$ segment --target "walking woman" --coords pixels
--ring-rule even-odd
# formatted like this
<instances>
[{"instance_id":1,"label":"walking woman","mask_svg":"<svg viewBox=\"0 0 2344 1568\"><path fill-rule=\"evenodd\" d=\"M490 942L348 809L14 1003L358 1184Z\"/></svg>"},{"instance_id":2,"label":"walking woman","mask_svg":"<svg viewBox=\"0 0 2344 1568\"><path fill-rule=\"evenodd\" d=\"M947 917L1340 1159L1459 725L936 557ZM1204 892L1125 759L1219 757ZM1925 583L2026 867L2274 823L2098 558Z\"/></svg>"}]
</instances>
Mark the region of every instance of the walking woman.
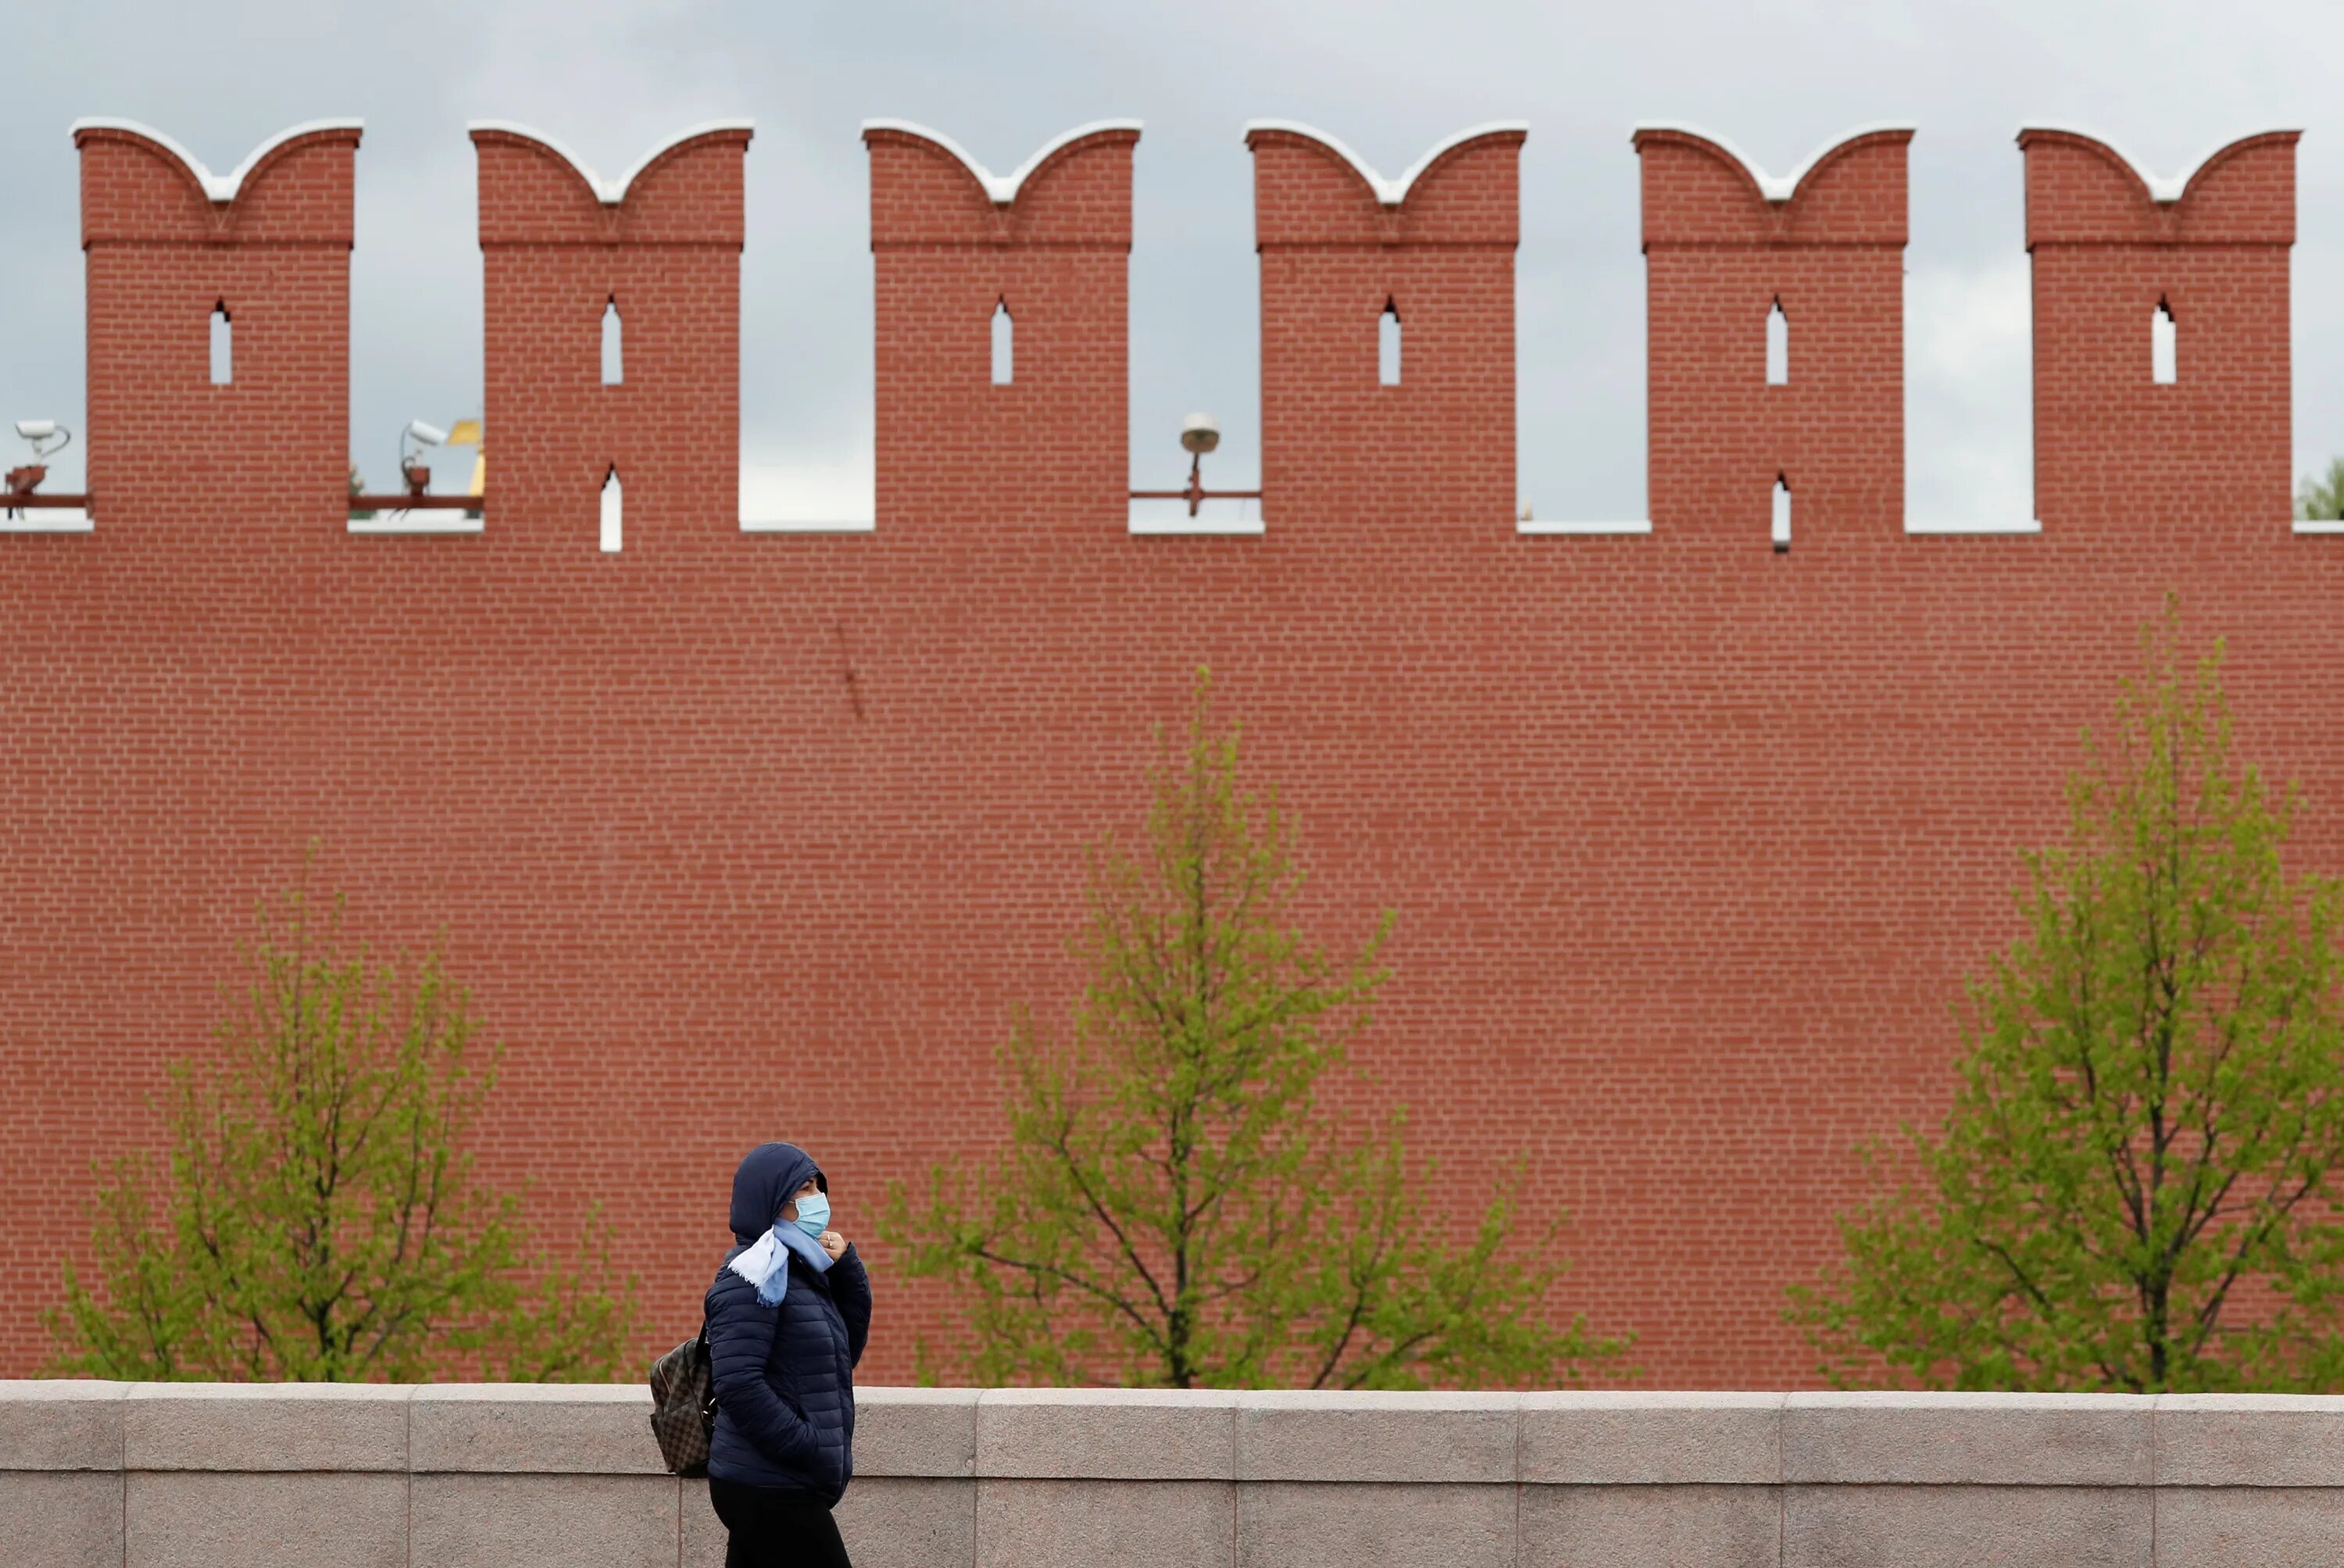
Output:
<instances>
[{"instance_id":1,"label":"walking woman","mask_svg":"<svg viewBox=\"0 0 2344 1568\"><path fill-rule=\"evenodd\" d=\"M831 1228L826 1178L810 1157L792 1144L762 1144L743 1159L734 1178L730 1219L734 1242L706 1296L706 1333L718 1411L708 1466L710 1501L730 1533L725 1568L852 1568L832 1513L852 1476L853 1372L865 1344L872 1307L868 1275L850 1243Z\"/></svg>"}]
</instances>

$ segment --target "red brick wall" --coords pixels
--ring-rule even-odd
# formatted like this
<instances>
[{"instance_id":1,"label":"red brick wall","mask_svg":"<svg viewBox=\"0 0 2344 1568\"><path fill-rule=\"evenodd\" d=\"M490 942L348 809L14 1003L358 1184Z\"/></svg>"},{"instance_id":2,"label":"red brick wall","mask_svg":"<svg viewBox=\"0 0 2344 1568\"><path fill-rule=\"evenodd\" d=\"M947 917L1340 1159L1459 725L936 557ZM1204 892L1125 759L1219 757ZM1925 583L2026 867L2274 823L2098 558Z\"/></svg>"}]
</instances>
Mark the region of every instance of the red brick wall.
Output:
<instances>
[{"instance_id":1,"label":"red brick wall","mask_svg":"<svg viewBox=\"0 0 2344 1568\"><path fill-rule=\"evenodd\" d=\"M978 531L1047 525L1118 540L1127 511L1128 271L1133 128L1102 129L1066 143L1026 175L1011 202L995 203L955 153L908 129L866 128L872 171L872 237L875 277L877 521L880 527L948 528L966 544ZM1010 382L992 383L992 318L1005 304L1015 328Z\"/></svg>"},{"instance_id":2,"label":"red brick wall","mask_svg":"<svg viewBox=\"0 0 2344 1568\"><path fill-rule=\"evenodd\" d=\"M1383 204L1345 157L1315 138L1289 130L1255 128L1247 138L1255 157L1257 238L1261 260L1263 511L1267 522L1318 519L1427 528L1505 521L1515 516L1513 252L1519 237L1517 166L1521 130L1494 131L1450 148L1420 175L1396 207ZM1399 384L1379 385L1379 322L1389 302L1399 317L1401 342Z\"/></svg>"},{"instance_id":3,"label":"red brick wall","mask_svg":"<svg viewBox=\"0 0 2344 1568\"><path fill-rule=\"evenodd\" d=\"M2260 518L2286 515L2290 507L2288 258L2295 225L2294 131L2244 137L2207 160L2176 203L2153 203L2129 167L2105 146L2070 132L2026 132L2027 241L2033 257L2037 510L2046 528L2063 521L2129 533L2148 520L2197 529L2228 544L2259 530ZM2177 380L2152 385L2150 319L2162 299L2177 325Z\"/></svg>"},{"instance_id":4,"label":"red brick wall","mask_svg":"<svg viewBox=\"0 0 2344 1568\"><path fill-rule=\"evenodd\" d=\"M1691 132L1650 129L1638 133L1649 298L1649 494L1654 513L1753 551L1767 548L1773 489L1780 478L1793 493L1793 549L1854 531L1896 536L1903 527L1902 250L1905 240L1905 151L1910 131L1884 131L1851 138L1819 158L1787 201L1768 201L1737 157ZM1766 318L1779 300L1788 325L1788 384L1766 384Z\"/></svg>"},{"instance_id":5,"label":"red brick wall","mask_svg":"<svg viewBox=\"0 0 2344 1568\"><path fill-rule=\"evenodd\" d=\"M288 548L282 539L250 537L340 526L346 488L349 374L348 270L353 229L353 171L358 129L322 130L288 139L248 172L232 203L212 203L178 155L130 130L94 127L76 132L83 160L82 228L86 264L88 486L106 500L93 515L111 531L235 529L264 553ZM231 384L209 383L210 320L217 305L227 308L233 339Z\"/></svg>"},{"instance_id":6,"label":"red brick wall","mask_svg":"<svg viewBox=\"0 0 2344 1568\"><path fill-rule=\"evenodd\" d=\"M308 835L378 950L448 932L450 960L510 1052L481 1161L561 1224L599 1198L654 1310L645 1350L684 1333L719 1250L731 1166L758 1138L797 1138L826 1162L843 1229L865 1236L884 1183L998 1136L994 1052L1015 1003L1063 1017L1085 843L1140 824L1152 726L1177 723L1198 663L1298 819L1313 931L1339 949L1394 907L1393 982L1360 1061L1443 1172L1428 1210L1464 1219L1494 1168L1528 1154L1534 1219L1570 1209L1568 1305L1644 1335L1636 1357L1658 1383L1724 1386L1809 1381L1780 1293L1832 1252L1831 1213L1857 1189L1851 1144L1943 1105L1957 984L2010 935L2017 850L2055 832L2077 726L2104 715L2139 623L2177 586L2192 634L2228 636L2241 744L2307 790L2299 862L2344 863L2344 750L2323 671L2344 543L2288 531L2287 140L2248 142L2164 209L2090 146L2038 136L2026 147L2036 276L2040 536L1925 539L1900 531L1902 137L1854 141L1777 205L1695 139L1645 136L1654 521L1649 539L1521 537L1510 523L1512 142L1463 147L1390 213L1307 139L1261 136L1267 535L1134 540L1123 531L1127 132L1070 146L1003 210L930 143L873 135L881 524L867 537L739 536L733 509L739 137L684 146L610 212L526 140L481 137L491 504L478 538L349 538L340 528L349 137L289 147L225 215L186 201L135 142L87 138L89 210L143 212L140 251L91 226L91 535L0 538L0 1186L16 1200L0 1243L0 1371L31 1368L61 1255L83 1246L88 1161L155 1135L143 1102L171 1057L201 1047L254 900L288 882ZM879 1258L873 1379L901 1378L940 1304ZM202 387L202 319L219 266L237 272L238 388ZM2163 292L2180 319L2180 384L2147 387L2147 313ZM626 550L596 551L591 491L611 460L629 476ZM627 313L627 388L595 384L595 319L614 287ZM985 384L986 313L1004 292L1017 313L1017 385ZM1404 384L1374 386L1376 290L1401 298ZM1791 385L1763 386L1763 316L1777 292L1791 313ZM1797 496L1793 549L1767 549L1765 490L1784 470ZM267 398L224 451L212 413Z\"/></svg>"},{"instance_id":7,"label":"red brick wall","mask_svg":"<svg viewBox=\"0 0 2344 1568\"><path fill-rule=\"evenodd\" d=\"M484 265L485 420L500 526L537 534L536 549L599 554L600 491L614 467L623 493L624 548L706 551L738 544L739 384L739 261L743 235L743 165L751 133L740 127L694 136L667 149L632 177L619 202L605 204L563 155L514 130L475 129ZM621 324L621 380L601 383L604 310L615 300Z\"/></svg>"}]
</instances>

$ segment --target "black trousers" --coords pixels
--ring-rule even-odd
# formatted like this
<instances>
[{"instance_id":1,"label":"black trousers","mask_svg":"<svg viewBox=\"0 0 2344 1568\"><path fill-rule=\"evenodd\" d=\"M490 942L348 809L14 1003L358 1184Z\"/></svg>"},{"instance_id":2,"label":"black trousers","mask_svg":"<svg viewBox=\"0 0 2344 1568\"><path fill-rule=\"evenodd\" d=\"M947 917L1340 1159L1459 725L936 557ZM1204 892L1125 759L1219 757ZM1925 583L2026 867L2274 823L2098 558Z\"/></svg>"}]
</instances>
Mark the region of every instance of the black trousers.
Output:
<instances>
[{"instance_id":1,"label":"black trousers","mask_svg":"<svg viewBox=\"0 0 2344 1568\"><path fill-rule=\"evenodd\" d=\"M803 1492L736 1483L711 1477L708 1492L715 1512L730 1534L724 1568L853 1568L829 1508L816 1497Z\"/></svg>"}]
</instances>

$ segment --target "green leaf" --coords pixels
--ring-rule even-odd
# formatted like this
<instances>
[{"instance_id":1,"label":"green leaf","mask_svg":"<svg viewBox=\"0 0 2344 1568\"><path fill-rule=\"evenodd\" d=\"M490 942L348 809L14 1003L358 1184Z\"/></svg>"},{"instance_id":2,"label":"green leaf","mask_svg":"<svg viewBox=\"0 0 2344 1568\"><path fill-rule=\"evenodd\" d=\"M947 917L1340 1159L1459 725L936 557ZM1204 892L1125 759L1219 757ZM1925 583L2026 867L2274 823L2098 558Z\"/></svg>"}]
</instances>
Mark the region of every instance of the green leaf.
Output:
<instances>
[{"instance_id":1,"label":"green leaf","mask_svg":"<svg viewBox=\"0 0 2344 1568\"><path fill-rule=\"evenodd\" d=\"M1844 1259L1824 1277L1793 1292L1790 1309L1834 1381L2006 1390L2326 1391L2344 1385L2337 1308L2344 1241L2333 1179L2344 1146L2344 1001L2339 1000L2338 883L2284 863L2295 798L2235 757L2217 645L2192 669L2181 660L2178 606L2169 597L2163 622L2143 630L2141 666L2068 782L2066 837L2027 856L2016 905L2025 931L1967 986L1953 1102L1942 1122L1895 1151L1871 1150L1872 1194L1840 1223Z\"/></svg>"},{"instance_id":2,"label":"green leaf","mask_svg":"<svg viewBox=\"0 0 2344 1568\"><path fill-rule=\"evenodd\" d=\"M1087 918L1071 947L1086 977L1061 1033L1020 1012L1000 1053L1008 1094L1006 1143L991 1159L936 1168L923 1196L894 1186L880 1229L909 1275L948 1281L967 1330L958 1344L921 1346L923 1378L946 1367L983 1383L1408 1388L1553 1381L1617 1356L1625 1342L1552 1321L1554 1231L1533 1251L1512 1241L1519 1168L1460 1239L1443 1203L1424 1204L1431 1173L1408 1160L1398 1116L1379 1130L1329 1109L1321 1090L1341 1076L1387 975L1379 961L1393 916L1377 918L1346 959L1334 959L1302 934L1292 824L1272 790L1256 795L1239 784L1238 732L1214 726L1208 679L1200 673L1185 748L1160 744L1141 835L1129 843L1109 836L1087 857Z\"/></svg>"},{"instance_id":3,"label":"green leaf","mask_svg":"<svg viewBox=\"0 0 2344 1568\"><path fill-rule=\"evenodd\" d=\"M165 1101L166 1148L117 1160L92 1203L95 1287L66 1264L65 1303L48 1317L54 1371L126 1379L415 1381L435 1374L605 1381L619 1371L632 1334L636 1281L612 1279L607 1226L591 1211L571 1257L557 1259L532 1246L517 1196L487 1189L474 1176L470 1135L493 1085L498 1048L478 1039L468 996L429 952L412 964L373 964L340 942L341 897L313 909L303 877L245 948L246 988L218 1028L215 1050L172 1063Z\"/></svg>"}]
</instances>

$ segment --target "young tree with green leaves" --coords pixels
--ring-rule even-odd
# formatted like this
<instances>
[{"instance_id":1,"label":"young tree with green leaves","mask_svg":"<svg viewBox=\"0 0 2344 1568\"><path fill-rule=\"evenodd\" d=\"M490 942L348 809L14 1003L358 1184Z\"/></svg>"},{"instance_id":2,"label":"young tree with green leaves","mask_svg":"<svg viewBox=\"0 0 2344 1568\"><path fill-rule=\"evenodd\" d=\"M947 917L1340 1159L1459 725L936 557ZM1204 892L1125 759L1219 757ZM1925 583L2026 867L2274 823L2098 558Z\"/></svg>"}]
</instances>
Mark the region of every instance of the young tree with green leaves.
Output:
<instances>
[{"instance_id":1,"label":"young tree with green leaves","mask_svg":"<svg viewBox=\"0 0 2344 1568\"><path fill-rule=\"evenodd\" d=\"M493 1083L498 1048L477 1042L466 996L429 953L408 971L338 953L339 896L318 922L299 885L285 897L281 925L244 947L249 984L218 1032L216 1057L171 1065L164 1155L120 1157L96 1199L93 1247L100 1289L89 1289L68 1260L65 1305L48 1314L56 1372L134 1380L419 1381L434 1374L471 1373L520 1381L604 1381L620 1371L635 1313L634 1280L611 1280L607 1236L591 1218L577 1259L558 1262L530 1245L516 1196L490 1190L476 1179L468 1138Z\"/></svg>"},{"instance_id":2,"label":"young tree with green leaves","mask_svg":"<svg viewBox=\"0 0 2344 1568\"><path fill-rule=\"evenodd\" d=\"M2282 863L2296 797L2235 760L2217 646L2192 672L2179 656L2177 613L2169 600L2163 625L2143 632L2143 673L2127 682L2107 739L2085 735L2085 764L2068 781L2066 842L2026 857L2025 933L1969 989L1958 1089L1941 1128L1912 1139L1901 1186L1883 1179L1867 1205L1841 1221L1845 1262L1817 1286L1795 1291L1791 1311L1842 1384L1878 1380L1881 1366L1926 1385L1969 1389L2112 1391L2309 1390L2344 1387L2344 1349L2337 1311L2344 1245L2336 1171L2344 1151L2344 1007L2339 998L2338 884Z\"/></svg>"},{"instance_id":3,"label":"young tree with green leaves","mask_svg":"<svg viewBox=\"0 0 2344 1568\"><path fill-rule=\"evenodd\" d=\"M1557 1328L1545 1309L1561 1265L1517 1257L1512 1185L1500 1188L1460 1243L1455 1238L1459 1194L1405 1155L1399 1118L1366 1130L1322 1108L1317 1091L1368 1021L1389 915L1351 959L1330 962L1293 924L1301 875L1274 791L1259 800L1238 786L1237 732L1214 729L1207 679L1200 673L1186 754L1158 763L1144 835L1133 845L1108 837L1090 856L1087 926L1074 946L1089 976L1063 1042L1022 1015L1002 1053L1011 1087L1008 1147L986 1166L937 1168L921 1204L895 1184L883 1229L910 1275L952 1280L967 1310L966 1371L984 1382L1389 1389L1550 1381L1618 1352L1624 1341L1591 1338L1582 1318Z\"/></svg>"}]
</instances>

